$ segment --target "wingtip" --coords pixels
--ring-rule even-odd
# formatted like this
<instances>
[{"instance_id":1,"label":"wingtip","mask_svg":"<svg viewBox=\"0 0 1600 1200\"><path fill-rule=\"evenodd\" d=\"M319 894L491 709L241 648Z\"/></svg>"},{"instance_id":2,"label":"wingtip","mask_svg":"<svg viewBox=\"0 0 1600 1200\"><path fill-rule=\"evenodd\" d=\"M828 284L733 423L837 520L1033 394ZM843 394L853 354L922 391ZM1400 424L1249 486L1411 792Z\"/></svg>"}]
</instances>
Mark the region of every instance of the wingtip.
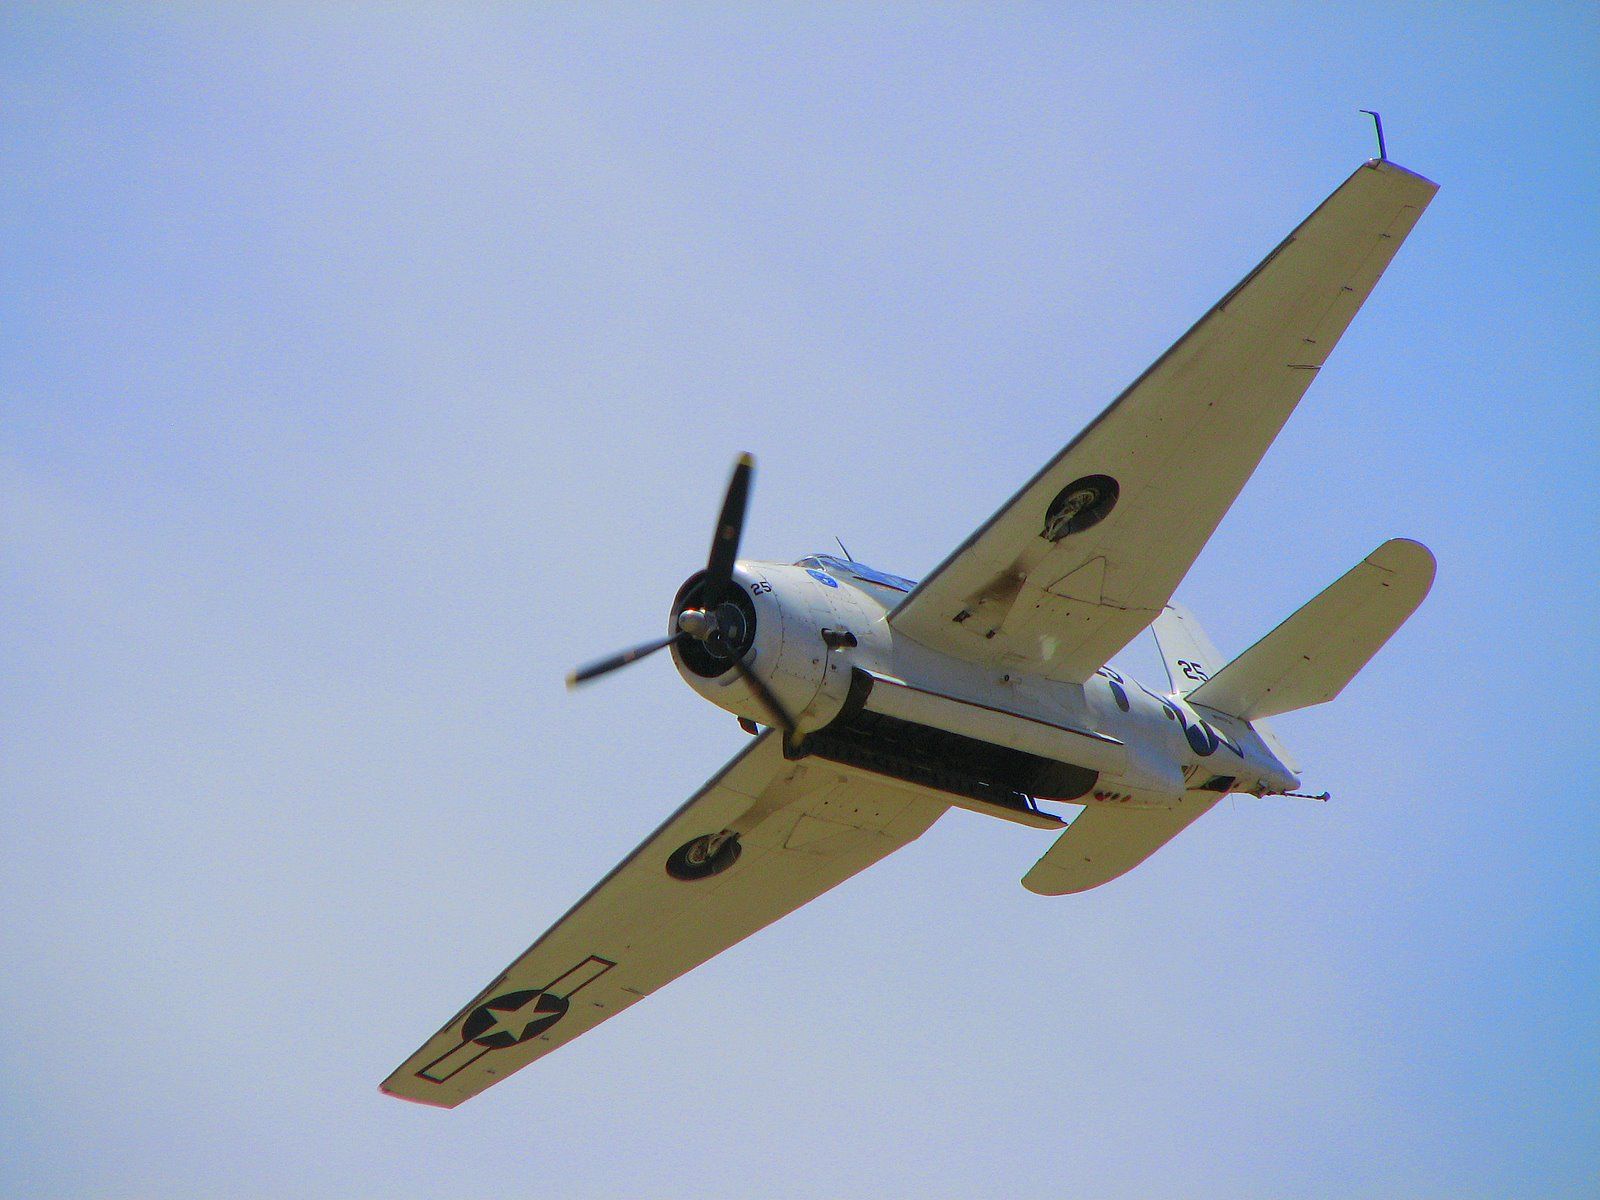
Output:
<instances>
[{"instance_id":1,"label":"wingtip","mask_svg":"<svg viewBox=\"0 0 1600 1200\"><path fill-rule=\"evenodd\" d=\"M1388 172L1410 178L1425 186L1430 192L1437 192L1441 184L1415 171L1396 163L1393 159L1381 158L1370 158L1364 165L1368 168L1384 172Z\"/></svg>"},{"instance_id":2,"label":"wingtip","mask_svg":"<svg viewBox=\"0 0 1600 1200\"><path fill-rule=\"evenodd\" d=\"M460 1101L447 1102L425 1098L421 1096L392 1089L387 1080L377 1087L381 1094L410 1103L425 1107L448 1110L455 1107Z\"/></svg>"}]
</instances>

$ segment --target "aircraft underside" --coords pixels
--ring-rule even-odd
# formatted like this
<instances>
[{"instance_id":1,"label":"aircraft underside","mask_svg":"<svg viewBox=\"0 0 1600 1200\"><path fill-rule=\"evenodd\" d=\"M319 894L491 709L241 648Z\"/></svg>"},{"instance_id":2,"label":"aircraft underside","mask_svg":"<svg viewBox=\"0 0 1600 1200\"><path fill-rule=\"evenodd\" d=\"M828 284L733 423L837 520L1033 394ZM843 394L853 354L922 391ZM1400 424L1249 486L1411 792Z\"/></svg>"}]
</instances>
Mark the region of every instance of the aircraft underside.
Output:
<instances>
[{"instance_id":1,"label":"aircraft underside","mask_svg":"<svg viewBox=\"0 0 1600 1200\"><path fill-rule=\"evenodd\" d=\"M1048 848L1021 880L1035 894L1061 896L1104 885L1142 863L1232 791L1280 795L1300 786L1296 770L1264 719L1333 699L1421 603L1434 575L1432 554L1414 541L1390 539L1241 655L1226 661L1172 596L1433 196L1437 185L1382 158L1364 163L1163 355L919 583L824 554L789 564L738 559L754 460L740 457L723 500L706 565L677 591L662 636L579 669L569 683L596 678L665 648L689 686L756 734L746 747L382 1084L389 1094L442 1107L455 1106L912 841L955 806L1053 832ZM1152 690L1110 667L1111 659L1147 628L1156 634L1170 686ZM1040 807L1054 802L1083 806L1070 818Z\"/></svg>"}]
</instances>

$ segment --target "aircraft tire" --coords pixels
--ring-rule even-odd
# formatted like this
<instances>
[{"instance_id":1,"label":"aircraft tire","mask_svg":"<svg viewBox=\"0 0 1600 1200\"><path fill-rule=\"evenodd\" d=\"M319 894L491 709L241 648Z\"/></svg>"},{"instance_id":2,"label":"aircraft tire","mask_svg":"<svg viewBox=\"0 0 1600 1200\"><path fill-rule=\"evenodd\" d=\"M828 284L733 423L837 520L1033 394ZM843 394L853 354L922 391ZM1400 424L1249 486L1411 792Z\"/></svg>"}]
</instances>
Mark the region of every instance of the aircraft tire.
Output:
<instances>
[{"instance_id":1,"label":"aircraft tire","mask_svg":"<svg viewBox=\"0 0 1600 1200\"><path fill-rule=\"evenodd\" d=\"M737 836L730 837L712 854L705 853L713 835L704 835L684 844L667 859L666 872L674 878L683 881L692 881L714 876L730 868L740 856L741 847Z\"/></svg>"}]
</instances>

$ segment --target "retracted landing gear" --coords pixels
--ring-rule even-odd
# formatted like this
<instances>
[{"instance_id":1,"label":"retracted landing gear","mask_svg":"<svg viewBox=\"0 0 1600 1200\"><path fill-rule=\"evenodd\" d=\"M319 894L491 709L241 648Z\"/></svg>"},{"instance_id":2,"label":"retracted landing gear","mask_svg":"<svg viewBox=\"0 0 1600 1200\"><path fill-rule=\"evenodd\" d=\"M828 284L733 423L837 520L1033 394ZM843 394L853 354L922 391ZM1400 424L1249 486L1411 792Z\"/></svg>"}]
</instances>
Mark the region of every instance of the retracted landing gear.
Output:
<instances>
[{"instance_id":1,"label":"retracted landing gear","mask_svg":"<svg viewBox=\"0 0 1600 1200\"><path fill-rule=\"evenodd\" d=\"M716 834L706 835L693 839L682 846L669 857L666 864L666 872L674 878L683 881L692 881L710 877L729 869L737 860L742 850L736 832L724 830Z\"/></svg>"}]
</instances>

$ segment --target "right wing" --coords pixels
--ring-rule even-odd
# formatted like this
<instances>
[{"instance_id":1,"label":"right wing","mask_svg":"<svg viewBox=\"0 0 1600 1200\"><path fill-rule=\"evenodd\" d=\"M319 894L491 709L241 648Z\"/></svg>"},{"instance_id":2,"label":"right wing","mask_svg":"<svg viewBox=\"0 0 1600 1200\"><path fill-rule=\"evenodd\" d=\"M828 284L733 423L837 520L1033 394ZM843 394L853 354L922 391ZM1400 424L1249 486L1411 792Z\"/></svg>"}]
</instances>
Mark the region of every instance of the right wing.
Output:
<instances>
[{"instance_id":1,"label":"right wing","mask_svg":"<svg viewBox=\"0 0 1600 1200\"><path fill-rule=\"evenodd\" d=\"M629 1006L634 1002L911 841L925 831L949 806L933 794L814 757L791 763L783 757L780 737L764 732L529 949L393 1073L381 1087L393 1096L451 1108ZM668 858L692 840L726 830L739 832L740 853L726 870L686 881L668 874Z\"/></svg>"},{"instance_id":2,"label":"right wing","mask_svg":"<svg viewBox=\"0 0 1600 1200\"><path fill-rule=\"evenodd\" d=\"M1140 864L1218 802L1221 794L1190 791L1170 808L1133 809L1101 804L1086 806L1022 880L1024 887L1037 894L1055 896L1085 891L1111 881Z\"/></svg>"},{"instance_id":3,"label":"right wing","mask_svg":"<svg viewBox=\"0 0 1600 1200\"><path fill-rule=\"evenodd\" d=\"M1288 237L1011 500L918 586L888 617L896 635L1002 672L1013 668L1064 682L1084 682L1156 617L1198 555L1435 192L1437 185L1388 161L1366 162Z\"/></svg>"}]
</instances>

